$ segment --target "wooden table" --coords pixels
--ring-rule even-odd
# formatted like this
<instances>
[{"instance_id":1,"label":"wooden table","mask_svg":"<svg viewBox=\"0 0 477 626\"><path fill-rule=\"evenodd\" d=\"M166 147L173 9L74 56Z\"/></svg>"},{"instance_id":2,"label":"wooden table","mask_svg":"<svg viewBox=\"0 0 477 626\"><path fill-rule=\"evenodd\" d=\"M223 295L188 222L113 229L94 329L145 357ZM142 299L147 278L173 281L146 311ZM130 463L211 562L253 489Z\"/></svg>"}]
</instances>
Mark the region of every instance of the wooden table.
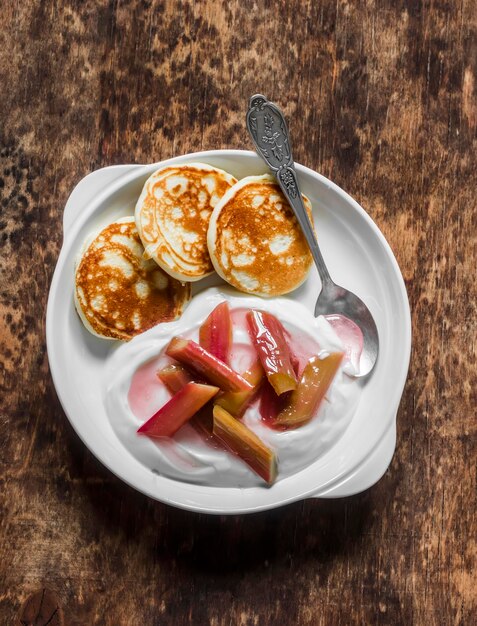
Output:
<instances>
[{"instance_id":1,"label":"wooden table","mask_svg":"<svg viewBox=\"0 0 477 626\"><path fill-rule=\"evenodd\" d=\"M188 0L171 4L154 0L46 1L2 2L0 45L1 177L0 357L1 477L0 504L0 623L12 624L29 595L45 588L55 593L68 625L390 624L467 625L477 623L476 424L477 2L312 1ZM45 347L45 310L49 285L62 240L62 209L74 185L91 170L114 163L144 163L204 148L250 148L244 124L244 108L249 96L259 90L281 103L292 122L296 159L337 182L365 207L393 248L407 283L413 319L413 352L410 372L398 416L398 445L391 466L378 484L361 495L336 501L308 501L252 516L216 517L187 513L150 500L120 482L89 453L66 420L53 389ZM57 601L44 594L42 614ZM62 622L58 611L49 624Z\"/></svg>"}]
</instances>

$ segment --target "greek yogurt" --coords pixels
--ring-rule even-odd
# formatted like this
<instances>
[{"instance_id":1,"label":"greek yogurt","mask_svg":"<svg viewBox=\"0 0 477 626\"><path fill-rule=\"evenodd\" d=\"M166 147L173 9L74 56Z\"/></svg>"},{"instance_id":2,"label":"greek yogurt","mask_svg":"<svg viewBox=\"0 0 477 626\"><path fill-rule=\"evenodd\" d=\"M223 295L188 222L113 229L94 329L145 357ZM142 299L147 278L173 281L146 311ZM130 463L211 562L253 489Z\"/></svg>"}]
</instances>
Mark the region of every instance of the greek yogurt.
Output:
<instances>
[{"instance_id":1,"label":"greek yogurt","mask_svg":"<svg viewBox=\"0 0 477 626\"><path fill-rule=\"evenodd\" d=\"M163 353L172 336L178 335L197 340L200 326L212 310L225 299L229 302L233 323L233 349L231 355L231 367L239 372L245 371L253 360L255 353L242 318L245 310L254 308L268 311L278 317L289 334L296 354L302 363L315 354L322 357L336 351L350 352L348 346L344 346L330 323L322 317L315 318L302 304L285 298L269 300L244 295L227 288L211 288L195 296L179 320L159 325L118 347L108 360L105 370L104 400L110 423L120 441L135 458L153 472L179 481L218 487L250 487L265 484L241 459L205 440L189 425L183 426L173 437L154 440L137 434L138 428L169 400L170 394L156 376L158 369L172 361ZM306 468L333 447L347 428L359 403L360 386L349 374L353 372L353 363L349 359L344 362L316 416L307 424L294 430L280 431L271 428L261 420L257 401L247 409L242 421L267 445L275 450L278 461L278 480L282 480Z\"/></svg>"}]
</instances>

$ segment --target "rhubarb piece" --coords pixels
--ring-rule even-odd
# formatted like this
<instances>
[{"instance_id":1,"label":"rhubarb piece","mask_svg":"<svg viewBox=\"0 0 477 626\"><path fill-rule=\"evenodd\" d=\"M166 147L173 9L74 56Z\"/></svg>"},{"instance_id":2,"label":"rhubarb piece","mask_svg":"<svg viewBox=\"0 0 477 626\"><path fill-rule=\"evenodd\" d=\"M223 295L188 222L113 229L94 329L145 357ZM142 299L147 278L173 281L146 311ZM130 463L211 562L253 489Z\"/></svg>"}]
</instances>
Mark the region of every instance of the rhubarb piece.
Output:
<instances>
[{"instance_id":1,"label":"rhubarb piece","mask_svg":"<svg viewBox=\"0 0 477 626\"><path fill-rule=\"evenodd\" d=\"M232 345L232 324L228 302L224 301L217 306L210 314L200 328L199 333L199 342L202 347L218 359L229 365L230 350Z\"/></svg>"},{"instance_id":2,"label":"rhubarb piece","mask_svg":"<svg viewBox=\"0 0 477 626\"><path fill-rule=\"evenodd\" d=\"M299 380L301 372L300 371L300 360L296 354L290 349L290 362L291 364L297 380ZM288 346L288 339L291 335L287 332L285 337L285 341L286 339Z\"/></svg>"},{"instance_id":3,"label":"rhubarb piece","mask_svg":"<svg viewBox=\"0 0 477 626\"><path fill-rule=\"evenodd\" d=\"M166 354L191 368L203 376L211 383L219 387L224 391L249 391L254 387L240 375L223 362L219 360L198 344L192 340L188 340L180 337L174 337L171 341L166 349Z\"/></svg>"},{"instance_id":4,"label":"rhubarb piece","mask_svg":"<svg viewBox=\"0 0 477 626\"><path fill-rule=\"evenodd\" d=\"M148 436L152 438L165 437L171 437L178 429L201 409L219 390L217 387L197 383L189 382L146 422L139 428L137 432Z\"/></svg>"},{"instance_id":5,"label":"rhubarb piece","mask_svg":"<svg viewBox=\"0 0 477 626\"><path fill-rule=\"evenodd\" d=\"M242 416L246 409L251 403L255 397L263 382L264 378L264 371L258 358L245 373L242 374L243 378L252 385L251 391L226 392L215 399L213 403L220 406L237 418Z\"/></svg>"},{"instance_id":6,"label":"rhubarb piece","mask_svg":"<svg viewBox=\"0 0 477 626\"><path fill-rule=\"evenodd\" d=\"M220 406L215 405L213 411L213 434L220 441L232 452L248 464L250 468L265 480L268 484L272 484L275 480L277 475L277 461L275 453L262 442L256 434Z\"/></svg>"},{"instance_id":7,"label":"rhubarb piece","mask_svg":"<svg viewBox=\"0 0 477 626\"><path fill-rule=\"evenodd\" d=\"M171 393L175 394L187 384L192 381L191 374L181 364L170 364L158 372L157 375ZM200 409L189 421L190 425L207 440L212 438L213 419L212 412L212 404L209 402ZM237 393L246 393L244 392L234 392Z\"/></svg>"},{"instance_id":8,"label":"rhubarb piece","mask_svg":"<svg viewBox=\"0 0 477 626\"><path fill-rule=\"evenodd\" d=\"M262 421L269 427L279 430L284 430L285 428L276 424L276 418L287 405L291 392L277 396L277 395L267 379L260 389L259 402L259 411Z\"/></svg>"},{"instance_id":9,"label":"rhubarb piece","mask_svg":"<svg viewBox=\"0 0 477 626\"><path fill-rule=\"evenodd\" d=\"M278 395L297 388L297 378L293 366L291 353L285 338L285 332L283 326L277 318L268 312L253 310L246 313L250 336L256 348L267 378Z\"/></svg>"},{"instance_id":10,"label":"rhubarb piece","mask_svg":"<svg viewBox=\"0 0 477 626\"><path fill-rule=\"evenodd\" d=\"M170 364L156 373L158 377L163 383L171 394L175 394L183 388L188 383L192 381L192 378L189 372L182 366L178 364Z\"/></svg>"},{"instance_id":11,"label":"rhubarb piece","mask_svg":"<svg viewBox=\"0 0 477 626\"><path fill-rule=\"evenodd\" d=\"M333 353L323 359L316 357L312 357L304 368L300 381L296 390L291 393L289 401L286 406L277 416L275 420L277 424L291 428L299 427L312 419L329 388L338 370L343 357L343 353Z\"/></svg>"},{"instance_id":12,"label":"rhubarb piece","mask_svg":"<svg viewBox=\"0 0 477 626\"><path fill-rule=\"evenodd\" d=\"M361 355L363 348L363 334L360 328L351 320L340 314L325 315L326 321L330 324L342 343L345 349L345 357L354 368L356 372L359 372L359 364Z\"/></svg>"},{"instance_id":13,"label":"rhubarb piece","mask_svg":"<svg viewBox=\"0 0 477 626\"><path fill-rule=\"evenodd\" d=\"M190 423L199 434L203 436L206 441L210 441L213 437L213 417L212 413L213 407L212 403L209 403L204 406L191 418Z\"/></svg>"}]
</instances>

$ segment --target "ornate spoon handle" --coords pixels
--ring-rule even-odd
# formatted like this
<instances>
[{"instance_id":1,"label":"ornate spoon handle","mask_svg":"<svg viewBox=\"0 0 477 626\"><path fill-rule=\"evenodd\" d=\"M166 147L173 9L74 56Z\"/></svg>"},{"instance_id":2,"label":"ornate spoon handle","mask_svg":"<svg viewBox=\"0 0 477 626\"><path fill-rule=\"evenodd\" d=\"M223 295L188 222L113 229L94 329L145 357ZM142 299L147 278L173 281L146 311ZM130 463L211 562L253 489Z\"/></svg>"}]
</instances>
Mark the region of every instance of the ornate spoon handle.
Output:
<instances>
[{"instance_id":1,"label":"ornate spoon handle","mask_svg":"<svg viewBox=\"0 0 477 626\"><path fill-rule=\"evenodd\" d=\"M304 205L298 184L292 153L287 125L281 110L273 103L269 101L260 93L251 97L246 118L247 127L258 153L264 160L273 172L283 192L291 206L300 225L308 244L323 285L332 282L319 248L313 228Z\"/></svg>"}]
</instances>

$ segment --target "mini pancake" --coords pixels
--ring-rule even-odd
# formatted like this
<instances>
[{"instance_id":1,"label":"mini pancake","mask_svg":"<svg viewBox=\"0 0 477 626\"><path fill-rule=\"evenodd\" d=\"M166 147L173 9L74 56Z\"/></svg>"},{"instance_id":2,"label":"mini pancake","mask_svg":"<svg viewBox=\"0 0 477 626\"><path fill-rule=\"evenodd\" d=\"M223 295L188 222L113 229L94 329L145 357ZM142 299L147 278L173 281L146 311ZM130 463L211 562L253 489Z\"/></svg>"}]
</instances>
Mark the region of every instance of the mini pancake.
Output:
<instances>
[{"instance_id":1,"label":"mini pancake","mask_svg":"<svg viewBox=\"0 0 477 626\"><path fill-rule=\"evenodd\" d=\"M208 248L215 269L222 278L241 291L267 297L285 294L297 288L306 278L312 263L311 253L300 227L289 205L278 184L271 175L245 177L228 191L214 209L210 220L208 232ZM311 218L311 202L303 195L306 208Z\"/></svg>"},{"instance_id":2,"label":"mini pancake","mask_svg":"<svg viewBox=\"0 0 477 626\"><path fill-rule=\"evenodd\" d=\"M175 278L185 281L196 281L212 273L213 269L207 247L207 230L210 217L213 209L228 189L237 182L235 178L224 171L203 163L190 163L160 169L150 176L146 182L136 205L135 214L136 224L148 258L153 258L162 269Z\"/></svg>"},{"instance_id":3,"label":"mini pancake","mask_svg":"<svg viewBox=\"0 0 477 626\"><path fill-rule=\"evenodd\" d=\"M84 245L76 266L74 298L77 311L86 328L93 334L102 338L128 340L161 322L171 321L180 316L185 305L190 300L190 285L179 282L168 275L151 260L143 259L144 250L133 217L129 217L117 221L104 228L97 236L88 238Z\"/></svg>"}]
</instances>

